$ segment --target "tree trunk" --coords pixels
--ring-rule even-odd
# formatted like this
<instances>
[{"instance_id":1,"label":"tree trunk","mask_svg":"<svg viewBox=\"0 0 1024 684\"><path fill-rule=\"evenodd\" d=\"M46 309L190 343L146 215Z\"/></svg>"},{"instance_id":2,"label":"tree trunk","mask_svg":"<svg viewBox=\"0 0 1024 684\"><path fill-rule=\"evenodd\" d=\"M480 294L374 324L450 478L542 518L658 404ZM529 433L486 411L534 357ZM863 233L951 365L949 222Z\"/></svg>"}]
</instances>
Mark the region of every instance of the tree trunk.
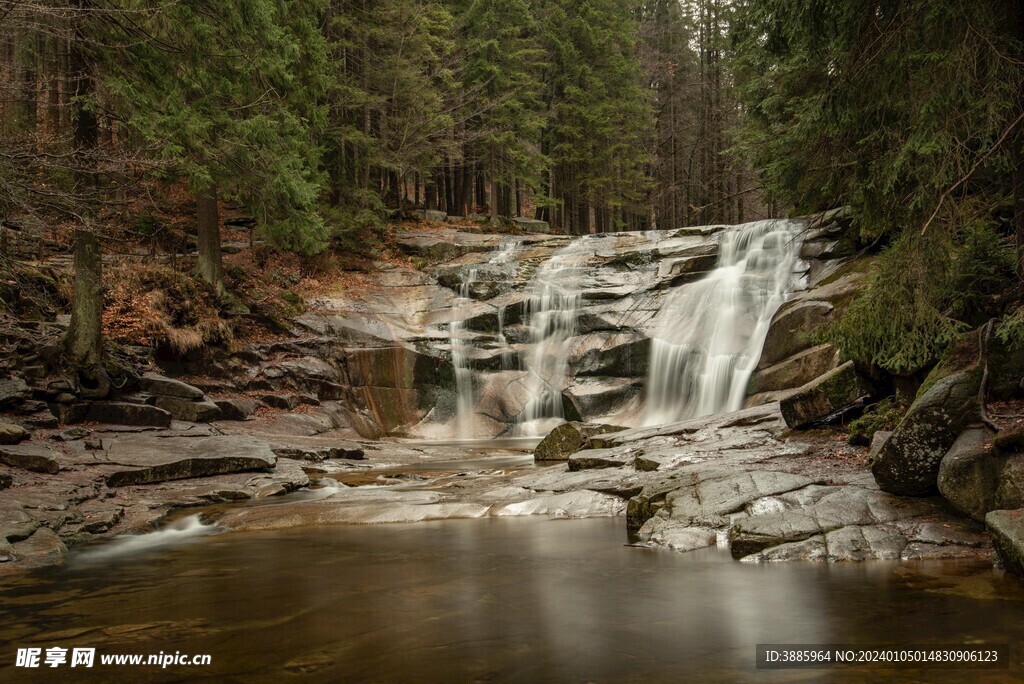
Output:
<instances>
[{"instance_id":1,"label":"tree trunk","mask_svg":"<svg viewBox=\"0 0 1024 684\"><path fill-rule=\"evenodd\" d=\"M200 191L196 197L197 215L198 272L201 278L214 287L215 291L220 294L225 291L223 276L221 245L220 222L217 201L217 191L215 186L211 186Z\"/></svg>"},{"instance_id":2,"label":"tree trunk","mask_svg":"<svg viewBox=\"0 0 1024 684\"><path fill-rule=\"evenodd\" d=\"M1021 146L1024 145L1024 135L1019 132L1011 145L1011 158L1014 169L1012 176L1014 207L1014 227L1016 243L1016 253L1017 275L1020 282L1024 284L1024 154L1021 150Z\"/></svg>"},{"instance_id":3,"label":"tree trunk","mask_svg":"<svg viewBox=\"0 0 1024 684\"><path fill-rule=\"evenodd\" d=\"M72 309L70 323L65 341L65 348L70 361L79 369L99 366L102 354L102 320L103 306L102 283L102 255L99 241L94 232L80 228L76 230L74 253L74 272Z\"/></svg>"}]
</instances>

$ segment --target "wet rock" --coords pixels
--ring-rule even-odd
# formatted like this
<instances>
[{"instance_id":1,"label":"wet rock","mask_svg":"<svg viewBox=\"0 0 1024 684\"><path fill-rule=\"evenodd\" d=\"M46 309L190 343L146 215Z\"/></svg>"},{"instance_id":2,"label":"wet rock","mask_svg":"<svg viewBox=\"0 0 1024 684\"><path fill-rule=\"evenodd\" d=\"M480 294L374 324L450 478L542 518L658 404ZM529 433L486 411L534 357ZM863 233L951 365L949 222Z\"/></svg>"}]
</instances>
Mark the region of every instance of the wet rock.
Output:
<instances>
[{"instance_id":1,"label":"wet rock","mask_svg":"<svg viewBox=\"0 0 1024 684\"><path fill-rule=\"evenodd\" d=\"M172 416L170 412L158 407L149 405L124 402L95 402L90 404L86 416L87 420L108 424L134 426L149 426L165 428L170 426Z\"/></svg>"},{"instance_id":2,"label":"wet rock","mask_svg":"<svg viewBox=\"0 0 1024 684\"><path fill-rule=\"evenodd\" d=\"M151 483L237 472L267 470L274 467L277 458L268 444L256 438L242 435L202 437L164 437L139 435L116 440L100 462L117 467L107 476L107 485L111 487Z\"/></svg>"},{"instance_id":3,"label":"wet rock","mask_svg":"<svg viewBox=\"0 0 1024 684\"><path fill-rule=\"evenodd\" d=\"M156 396L155 401L156 406L169 412L173 419L192 422L209 422L219 419L221 413L219 407L212 401L208 399L197 400L187 399L176 396Z\"/></svg>"},{"instance_id":4,"label":"wet rock","mask_svg":"<svg viewBox=\"0 0 1024 684\"><path fill-rule=\"evenodd\" d=\"M19 404L27 400L31 397L31 390L25 381L19 377L12 377L4 379L0 379L0 409L5 409Z\"/></svg>"},{"instance_id":5,"label":"wet rock","mask_svg":"<svg viewBox=\"0 0 1024 684\"><path fill-rule=\"evenodd\" d=\"M798 542L848 526L877 525L916 517L935 512L935 506L928 502L904 499L873 490L857 487L833 487L812 486L775 498L770 502L761 502L761 506L782 507L778 512L756 515L736 521L730 529L731 550L735 558L758 553L768 548L792 542Z\"/></svg>"},{"instance_id":6,"label":"wet rock","mask_svg":"<svg viewBox=\"0 0 1024 684\"><path fill-rule=\"evenodd\" d=\"M994 510L1023 508L1024 504L1024 454L1006 453L993 447L991 435L984 428L967 429L957 440L941 461L937 482L940 493L958 510L980 521L984 521L987 513Z\"/></svg>"},{"instance_id":7,"label":"wet rock","mask_svg":"<svg viewBox=\"0 0 1024 684\"><path fill-rule=\"evenodd\" d=\"M142 375L139 380L139 386L142 391L155 395L177 397L188 400L201 400L204 396L204 392L198 388L183 382L150 372Z\"/></svg>"},{"instance_id":8,"label":"wet rock","mask_svg":"<svg viewBox=\"0 0 1024 684\"><path fill-rule=\"evenodd\" d=\"M855 405L870 392L865 382L857 375L852 360L803 386L800 390L780 401L780 408L786 424L792 428L801 428L817 422L823 421Z\"/></svg>"},{"instance_id":9,"label":"wet rock","mask_svg":"<svg viewBox=\"0 0 1024 684\"><path fill-rule=\"evenodd\" d=\"M538 445L534 451L534 461L566 461L573 454L582 449L587 440L594 435L609 433L621 430L621 427L602 424L589 424L577 422L568 422L554 428Z\"/></svg>"},{"instance_id":10,"label":"wet rock","mask_svg":"<svg viewBox=\"0 0 1024 684\"><path fill-rule=\"evenodd\" d=\"M633 464L637 471L648 472L656 471L664 465L672 462L671 457L661 454L640 454L635 457Z\"/></svg>"},{"instance_id":11,"label":"wet rock","mask_svg":"<svg viewBox=\"0 0 1024 684\"><path fill-rule=\"evenodd\" d=\"M321 462L329 459L360 460L365 459L365 453L362 447L353 442L340 441L330 446L302 447L293 446L281 447L274 447L273 452L279 457L306 461Z\"/></svg>"},{"instance_id":12,"label":"wet rock","mask_svg":"<svg viewBox=\"0 0 1024 684\"><path fill-rule=\"evenodd\" d=\"M571 340L569 354L570 364L577 376L610 376L626 378L645 378L648 370L651 343L649 339L637 333L605 333L581 335Z\"/></svg>"},{"instance_id":13,"label":"wet rock","mask_svg":"<svg viewBox=\"0 0 1024 684\"><path fill-rule=\"evenodd\" d=\"M60 467L54 453L46 447L29 445L20 445L18 446L0 446L0 462L12 467L41 473L54 474L59 471Z\"/></svg>"},{"instance_id":14,"label":"wet rock","mask_svg":"<svg viewBox=\"0 0 1024 684\"><path fill-rule=\"evenodd\" d=\"M590 449L575 453L568 458L568 471L573 472L584 470L622 467L633 461L630 452L619 449Z\"/></svg>"},{"instance_id":15,"label":"wet rock","mask_svg":"<svg viewBox=\"0 0 1024 684\"><path fill-rule=\"evenodd\" d=\"M994 547L1000 559L1007 570L1019 576L1024 577L1024 510L1000 510L988 513L985 518L985 523Z\"/></svg>"},{"instance_id":16,"label":"wet rock","mask_svg":"<svg viewBox=\"0 0 1024 684\"><path fill-rule=\"evenodd\" d=\"M17 561L17 570L62 563L68 557L68 549L58 535L48 528L40 527L28 539L13 544L13 554ZM10 568L10 563L0 567L5 569Z\"/></svg>"},{"instance_id":17,"label":"wet rock","mask_svg":"<svg viewBox=\"0 0 1024 684\"><path fill-rule=\"evenodd\" d=\"M906 415L880 450L872 465L872 472L879 487L884 491L896 494L912 496L928 495L936 490L941 461L967 425L978 421L980 414L978 399L981 376L980 370L976 368L953 373L938 380L913 402Z\"/></svg>"},{"instance_id":18,"label":"wet rock","mask_svg":"<svg viewBox=\"0 0 1024 684\"><path fill-rule=\"evenodd\" d=\"M753 394L790 389L799 388L834 369L839 365L839 350L829 344L821 344L802 351L774 365L755 371L748 386L747 394Z\"/></svg>"},{"instance_id":19,"label":"wet rock","mask_svg":"<svg viewBox=\"0 0 1024 684\"><path fill-rule=\"evenodd\" d=\"M17 444L30 438L30 433L21 426L11 423L0 421L0 445L12 445Z\"/></svg>"}]
</instances>

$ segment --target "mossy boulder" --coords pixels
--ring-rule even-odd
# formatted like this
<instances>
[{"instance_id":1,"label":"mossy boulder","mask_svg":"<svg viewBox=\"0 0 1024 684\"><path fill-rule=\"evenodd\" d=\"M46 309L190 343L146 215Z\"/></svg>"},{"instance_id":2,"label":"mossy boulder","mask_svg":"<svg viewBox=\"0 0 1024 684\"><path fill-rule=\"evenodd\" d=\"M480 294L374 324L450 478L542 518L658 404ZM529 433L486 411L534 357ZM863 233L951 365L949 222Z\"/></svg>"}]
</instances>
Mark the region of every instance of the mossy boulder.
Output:
<instances>
[{"instance_id":1,"label":"mossy boulder","mask_svg":"<svg viewBox=\"0 0 1024 684\"><path fill-rule=\"evenodd\" d=\"M935 493L941 462L965 429L980 420L979 396L983 370L978 358L977 345L972 346L965 338L964 343L954 345L943 361L929 375L921 392L883 447L872 465L872 472L880 488L889 493L912 496L923 496Z\"/></svg>"},{"instance_id":2,"label":"mossy boulder","mask_svg":"<svg viewBox=\"0 0 1024 684\"><path fill-rule=\"evenodd\" d=\"M980 521L985 519L986 514L994 510L1024 507L1024 454L1003 451L994 445L991 434L983 428L973 428L963 432L941 462L938 478L938 490L958 510Z\"/></svg>"},{"instance_id":3,"label":"mossy boulder","mask_svg":"<svg viewBox=\"0 0 1024 684\"><path fill-rule=\"evenodd\" d=\"M570 456L581 450L590 436L623 430L621 427L603 424L588 424L574 421L565 423L556 427L539 443L534 452L534 461L567 461Z\"/></svg>"}]
</instances>

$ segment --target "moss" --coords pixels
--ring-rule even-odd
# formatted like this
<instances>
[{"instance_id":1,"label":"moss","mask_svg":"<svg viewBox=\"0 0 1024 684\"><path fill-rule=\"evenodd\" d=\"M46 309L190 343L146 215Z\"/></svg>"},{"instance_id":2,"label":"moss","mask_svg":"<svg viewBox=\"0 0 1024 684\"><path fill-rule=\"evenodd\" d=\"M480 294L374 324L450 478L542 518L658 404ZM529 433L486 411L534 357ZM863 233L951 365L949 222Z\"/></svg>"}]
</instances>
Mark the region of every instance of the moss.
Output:
<instances>
[{"instance_id":1,"label":"moss","mask_svg":"<svg viewBox=\"0 0 1024 684\"><path fill-rule=\"evenodd\" d=\"M816 287L822 287L834 283L851 274L858 273L866 274L869 273L875 261L875 257L867 257L854 260L840 267L832 274L821 280Z\"/></svg>"},{"instance_id":2,"label":"moss","mask_svg":"<svg viewBox=\"0 0 1024 684\"><path fill-rule=\"evenodd\" d=\"M882 401L871 406L865 411L863 415L850 423L849 428L848 443L855 445L866 446L870 444L875 433L882 430L893 430L906 412L907 407L903 405L894 397L887 397Z\"/></svg>"}]
</instances>

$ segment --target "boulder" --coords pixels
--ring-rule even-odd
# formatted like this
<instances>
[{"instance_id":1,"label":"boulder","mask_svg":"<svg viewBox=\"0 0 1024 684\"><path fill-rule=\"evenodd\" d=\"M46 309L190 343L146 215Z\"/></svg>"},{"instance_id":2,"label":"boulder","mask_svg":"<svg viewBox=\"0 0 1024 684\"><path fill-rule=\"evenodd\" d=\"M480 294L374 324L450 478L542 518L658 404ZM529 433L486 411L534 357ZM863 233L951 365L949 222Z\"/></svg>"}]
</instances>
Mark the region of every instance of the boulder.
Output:
<instances>
[{"instance_id":1,"label":"boulder","mask_svg":"<svg viewBox=\"0 0 1024 684\"><path fill-rule=\"evenodd\" d=\"M826 322L832 314L834 307L830 302L807 300L785 305L775 314L770 325L762 350L758 368L766 368L775 364L810 346L809 340L811 333Z\"/></svg>"},{"instance_id":2,"label":"boulder","mask_svg":"<svg viewBox=\"0 0 1024 684\"><path fill-rule=\"evenodd\" d=\"M21 426L11 423L0 421L0 445L11 445L19 443L30 438L30 433Z\"/></svg>"},{"instance_id":3,"label":"boulder","mask_svg":"<svg viewBox=\"0 0 1024 684\"><path fill-rule=\"evenodd\" d=\"M290 394L268 394L260 397L261 401L266 405L272 408L283 410L291 410L297 407L300 403L298 395Z\"/></svg>"},{"instance_id":4,"label":"boulder","mask_svg":"<svg viewBox=\"0 0 1024 684\"><path fill-rule=\"evenodd\" d=\"M412 212L415 217L420 220L430 222L442 223L446 221L448 217L448 213L437 210L416 210Z\"/></svg>"},{"instance_id":5,"label":"boulder","mask_svg":"<svg viewBox=\"0 0 1024 684\"><path fill-rule=\"evenodd\" d=\"M510 221L515 227L524 232L533 233L542 233L546 234L551 232L550 224L546 221L528 218L529 217L514 217Z\"/></svg>"},{"instance_id":6,"label":"boulder","mask_svg":"<svg viewBox=\"0 0 1024 684\"><path fill-rule=\"evenodd\" d=\"M8 488L12 486L13 482L13 478L9 475L4 474L0 476L0 490Z\"/></svg>"},{"instance_id":7,"label":"boulder","mask_svg":"<svg viewBox=\"0 0 1024 684\"><path fill-rule=\"evenodd\" d=\"M1005 568L1009 571L1024 578L1024 510L999 510L988 513L985 518L985 523L994 547Z\"/></svg>"},{"instance_id":8,"label":"boulder","mask_svg":"<svg viewBox=\"0 0 1024 684\"><path fill-rule=\"evenodd\" d=\"M799 388L839 366L839 350L829 344L821 344L802 351L774 365L755 371L748 386L747 395Z\"/></svg>"},{"instance_id":9,"label":"boulder","mask_svg":"<svg viewBox=\"0 0 1024 684\"><path fill-rule=\"evenodd\" d=\"M142 375L139 380L140 389L144 392L155 395L177 397L189 400L198 400L204 398L204 392L200 389L189 384L154 373L149 372Z\"/></svg>"},{"instance_id":10,"label":"boulder","mask_svg":"<svg viewBox=\"0 0 1024 684\"><path fill-rule=\"evenodd\" d=\"M234 421L243 421L249 419L256 411L259 405L254 399L243 397L231 397L212 400L220 411L219 420Z\"/></svg>"},{"instance_id":11,"label":"boulder","mask_svg":"<svg viewBox=\"0 0 1024 684\"><path fill-rule=\"evenodd\" d=\"M984 521L987 513L994 510L1024 508L1024 454L1008 453L994 447L990 433L982 428L971 428L962 433L941 461L937 482L940 493L958 510L980 521Z\"/></svg>"},{"instance_id":12,"label":"boulder","mask_svg":"<svg viewBox=\"0 0 1024 684\"><path fill-rule=\"evenodd\" d=\"M555 427L536 447L534 453L534 461L567 461L571 455L581 450L588 439L595 435L618 431L624 428L603 424L589 424L577 422L568 422Z\"/></svg>"},{"instance_id":13,"label":"boulder","mask_svg":"<svg viewBox=\"0 0 1024 684\"><path fill-rule=\"evenodd\" d=\"M95 402L89 405L85 419L99 423L138 426L169 427L172 419L172 414L166 410L155 406L125 402Z\"/></svg>"},{"instance_id":14,"label":"boulder","mask_svg":"<svg viewBox=\"0 0 1024 684\"><path fill-rule=\"evenodd\" d=\"M869 447L868 458L869 465L873 463L877 457L885 443L893 433L890 431L879 430L874 433Z\"/></svg>"},{"instance_id":15,"label":"boulder","mask_svg":"<svg viewBox=\"0 0 1024 684\"><path fill-rule=\"evenodd\" d=\"M25 381L19 377L11 377L4 379L0 379L0 409L9 408L29 399L31 395L31 390Z\"/></svg>"},{"instance_id":16,"label":"boulder","mask_svg":"<svg viewBox=\"0 0 1024 684\"><path fill-rule=\"evenodd\" d=\"M870 393L870 389L856 372L852 360L806 384L793 394L781 400L780 407L785 422L791 428L801 428L827 419L855 405L864 397Z\"/></svg>"},{"instance_id":17,"label":"boulder","mask_svg":"<svg viewBox=\"0 0 1024 684\"><path fill-rule=\"evenodd\" d=\"M895 494L915 496L928 495L935 492L941 461L968 425L980 421L979 393L981 378L980 368L975 368L954 372L933 382L913 403L902 420L880 450L872 465L872 472L879 487L884 491Z\"/></svg>"},{"instance_id":18,"label":"boulder","mask_svg":"<svg viewBox=\"0 0 1024 684\"><path fill-rule=\"evenodd\" d=\"M274 447L273 452L280 458L288 458L307 461L320 462L331 459L361 460L365 458L365 452L361 446L353 442L340 441L328 446L302 447L291 446L285 447Z\"/></svg>"},{"instance_id":19,"label":"boulder","mask_svg":"<svg viewBox=\"0 0 1024 684\"><path fill-rule=\"evenodd\" d=\"M107 477L107 485L111 487L143 484L247 471L268 470L274 467L277 458L267 443L254 437L242 435L199 437L166 437L141 435L122 438L114 442L106 455L106 463L117 467Z\"/></svg>"},{"instance_id":20,"label":"boulder","mask_svg":"<svg viewBox=\"0 0 1024 684\"><path fill-rule=\"evenodd\" d=\"M0 462L12 467L23 469L35 472L51 474L57 473L60 469L52 451L46 447L30 445L20 445L16 446L0 446Z\"/></svg>"},{"instance_id":21,"label":"boulder","mask_svg":"<svg viewBox=\"0 0 1024 684\"><path fill-rule=\"evenodd\" d=\"M156 396L155 401L156 406L169 412L173 419L192 422L209 422L219 419L221 412L218 406L212 401L208 399L196 400L187 399L176 396Z\"/></svg>"}]
</instances>

